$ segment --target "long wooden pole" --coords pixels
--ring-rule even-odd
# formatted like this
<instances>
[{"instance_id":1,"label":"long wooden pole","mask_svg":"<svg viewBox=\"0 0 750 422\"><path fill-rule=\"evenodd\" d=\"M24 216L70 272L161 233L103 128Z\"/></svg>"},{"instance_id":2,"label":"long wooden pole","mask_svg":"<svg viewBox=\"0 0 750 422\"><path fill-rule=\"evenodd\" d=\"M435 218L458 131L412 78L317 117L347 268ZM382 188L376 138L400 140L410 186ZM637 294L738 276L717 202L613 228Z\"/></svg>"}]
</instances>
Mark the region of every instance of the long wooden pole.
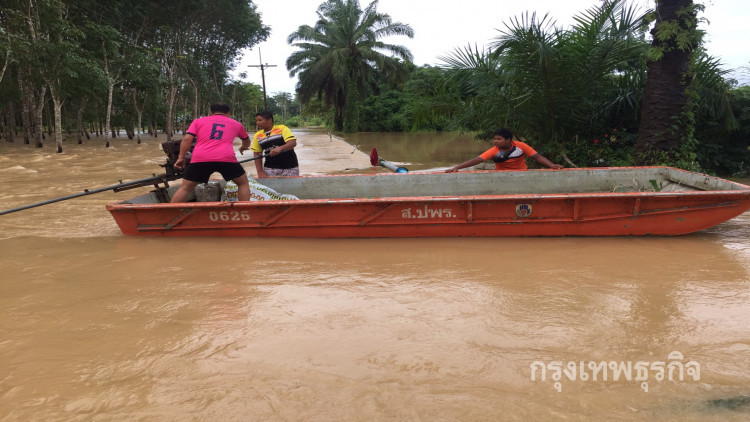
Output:
<instances>
[{"instance_id":1,"label":"long wooden pole","mask_svg":"<svg viewBox=\"0 0 750 422\"><path fill-rule=\"evenodd\" d=\"M154 187L159 188L159 184L164 183L166 188L167 182L176 180L182 178L182 172L174 173L155 175L151 177L125 182L121 181L116 184L104 187L93 189L85 189L81 192L18 207L4 210L0 210L0 215L2 215L50 204L62 201L111 190L117 192L135 188L148 186L153 184ZM256 160L262 158L266 158L269 156L264 154L258 156L246 158L238 160L239 163L243 163Z\"/></svg>"}]
</instances>

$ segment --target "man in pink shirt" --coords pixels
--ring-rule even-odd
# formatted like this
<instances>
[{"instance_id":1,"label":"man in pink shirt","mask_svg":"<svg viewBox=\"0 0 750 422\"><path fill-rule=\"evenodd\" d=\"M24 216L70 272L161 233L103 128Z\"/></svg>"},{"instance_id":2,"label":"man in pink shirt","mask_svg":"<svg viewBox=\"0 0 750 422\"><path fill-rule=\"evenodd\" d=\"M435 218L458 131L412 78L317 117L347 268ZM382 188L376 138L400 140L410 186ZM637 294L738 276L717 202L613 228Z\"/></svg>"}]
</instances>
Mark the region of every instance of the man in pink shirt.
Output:
<instances>
[{"instance_id":1,"label":"man in pink shirt","mask_svg":"<svg viewBox=\"0 0 750 422\"><path fill-rule=\"evenodd\" d=\"M238 186L238 196L240 201L249 201L250 196L249 183L244 169L238 162L235 156L233 145L234 138L239 137L242 141L242 145L239 149L241 154L250 148L251 142L249 136L241 123L229 117L230 109L227 104L219 102L210 106L211 115L194 120L183 137L178 158L174 165L178 170L185 167L185 157L195 137L197 140L190 161L185 170L181 186L171 199L170 203L185 202L189 194L193 192L198 183L206 183L213 172L219 172L225 180L233 180Z\"/></svg>"}]
</instances>

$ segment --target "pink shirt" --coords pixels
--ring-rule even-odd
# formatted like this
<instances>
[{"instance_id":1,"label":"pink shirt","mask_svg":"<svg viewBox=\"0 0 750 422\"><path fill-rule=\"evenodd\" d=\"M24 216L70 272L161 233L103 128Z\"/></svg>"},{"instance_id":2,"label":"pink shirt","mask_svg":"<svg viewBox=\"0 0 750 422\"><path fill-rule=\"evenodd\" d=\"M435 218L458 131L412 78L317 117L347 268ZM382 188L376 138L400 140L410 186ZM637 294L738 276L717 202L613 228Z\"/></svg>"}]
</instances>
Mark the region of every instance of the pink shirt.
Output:
<instances>
[{"instance_id":1,"label":"pink shirt","mask_svg":"<svg viewBox=\"0 0 750 422\"><path fill-rule=\"evenodd\" d=\"M234 138L238 137L243 140L249 138L249 136L241 123L223 115L210 115L193 121L186 132L196 137L197 141L192 154L191 162L237 162L235 155L233 144Z\"/></svg>"}]
</instances>

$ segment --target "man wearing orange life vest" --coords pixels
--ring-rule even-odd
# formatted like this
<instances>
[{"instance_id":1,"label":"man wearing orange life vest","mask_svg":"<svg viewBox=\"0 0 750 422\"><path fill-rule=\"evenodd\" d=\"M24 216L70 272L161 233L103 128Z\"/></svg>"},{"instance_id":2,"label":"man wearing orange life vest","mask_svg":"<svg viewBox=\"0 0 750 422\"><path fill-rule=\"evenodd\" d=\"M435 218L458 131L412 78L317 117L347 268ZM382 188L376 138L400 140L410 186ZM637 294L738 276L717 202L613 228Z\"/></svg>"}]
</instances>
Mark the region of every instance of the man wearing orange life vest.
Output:
<instances>
[{"instance_id":1,"label":"man wearing orange life vest","mask_svg":"<svg viewBox=\"0 0 750 422\"><path fill-rule=\"evenodd\" d=\"M495 170L528 170L527 166L525 162L525 157L528 156L545 166L552 169L560 169L564 167L559 164L553 163L543 156L535 151L532 147L523 142L513 140L513 134L509 129L503 128L499 128L494 133L493 142L494 146L475 158L460 164L445 171L447 173L457 172L460 169L477 165L487 160L493 160L495 163Z\"/></svg>"}]
</instances>

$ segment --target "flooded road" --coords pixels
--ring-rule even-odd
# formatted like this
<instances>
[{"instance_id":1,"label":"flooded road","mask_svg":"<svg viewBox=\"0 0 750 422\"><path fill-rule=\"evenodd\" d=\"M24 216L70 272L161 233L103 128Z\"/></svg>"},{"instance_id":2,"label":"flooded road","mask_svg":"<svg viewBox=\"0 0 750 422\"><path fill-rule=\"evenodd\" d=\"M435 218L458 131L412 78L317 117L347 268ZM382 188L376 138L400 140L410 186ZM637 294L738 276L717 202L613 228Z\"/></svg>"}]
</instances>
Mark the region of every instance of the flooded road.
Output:
<instances>
[{"instance_id":1,"label":"flooded road","mask_svg":"<svg viewBox=\"0 0 750 422\"><path fill-rule=\"evenodd\" d=\"M199 420L342 421L363 420L484 421L507 420L747 420L750 416L750 212L704 232L685 236L652 238L224 239L217 238L149 239L122 236L103 204L149 191L144 188L120 193L102 193L0 217L0 420ZM163 157L155 140L136 145L118 139L109 150L97 144L67 145L63 156L21 145L0 144L0 210L159 172Z\"/></svg>"}]
</instances>

